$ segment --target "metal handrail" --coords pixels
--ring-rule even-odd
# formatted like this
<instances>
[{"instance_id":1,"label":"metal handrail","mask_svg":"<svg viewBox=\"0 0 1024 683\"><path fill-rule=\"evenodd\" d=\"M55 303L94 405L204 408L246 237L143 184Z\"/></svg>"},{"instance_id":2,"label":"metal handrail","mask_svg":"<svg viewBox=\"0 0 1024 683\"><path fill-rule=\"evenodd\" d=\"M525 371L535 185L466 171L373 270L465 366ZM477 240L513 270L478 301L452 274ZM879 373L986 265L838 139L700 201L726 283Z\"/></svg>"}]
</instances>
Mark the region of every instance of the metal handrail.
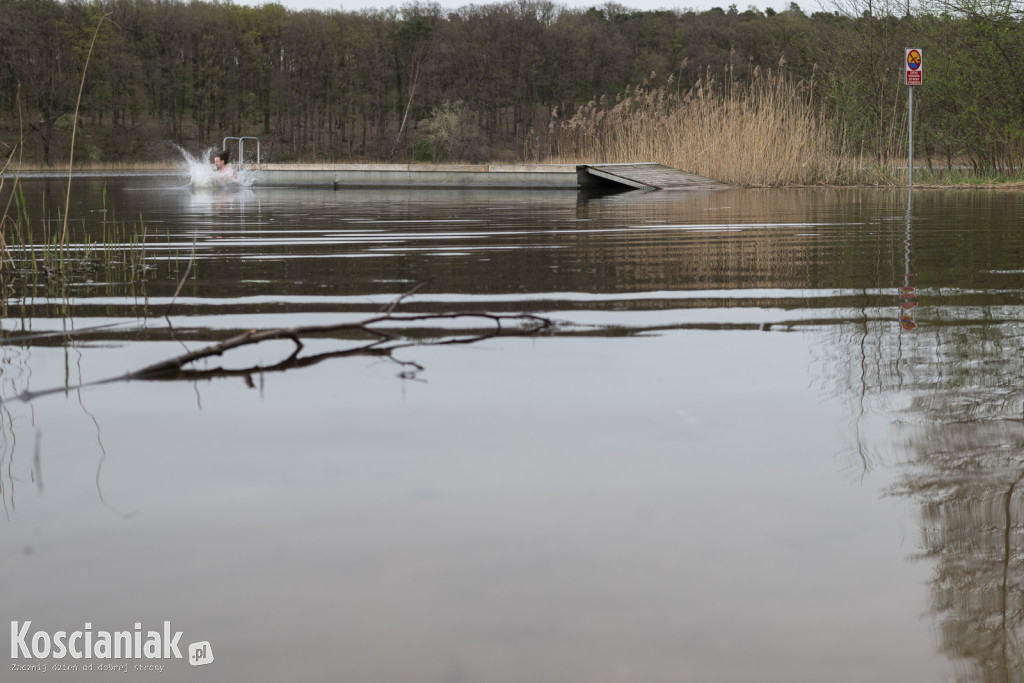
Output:
<instances>
[{"instance_id":1,"label":"metal handrail","mask_svg":"<svg viewBox=\"0 0 1024 683\"><path fill-rule=\"evenodd\" d=\"M222 142L222 149L226 149L228 140L235 140L238 144L238 160L239 168L244 168L244 140L255 140L257 148L256 157L256 165L260 165L260 142L259 138L251 136L231 137L230 136L224 138Z\"/></svg>"}]
</instances>

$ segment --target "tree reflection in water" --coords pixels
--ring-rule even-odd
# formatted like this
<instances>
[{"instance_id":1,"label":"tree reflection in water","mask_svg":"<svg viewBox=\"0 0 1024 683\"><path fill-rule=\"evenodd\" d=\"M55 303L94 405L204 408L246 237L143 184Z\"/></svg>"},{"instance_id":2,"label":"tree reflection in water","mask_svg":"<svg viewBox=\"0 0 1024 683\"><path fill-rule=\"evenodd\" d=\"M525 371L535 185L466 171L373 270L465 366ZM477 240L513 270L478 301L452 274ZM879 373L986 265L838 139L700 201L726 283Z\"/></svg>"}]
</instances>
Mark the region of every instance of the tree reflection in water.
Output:
<instances>
[{"instance_id":1,"label":"tree reflection in water","mask_svg":"<svg viewBox=\"0 0 1024 683\"><path fill-rule=\"evenodd\" d=\"M935 572L931 582L933 609L939 620L942 650L963 662L960 680L1007 681L1019 679L1024 667L1022 644L1022 623L1024 616L1022 593L1022 525L1021 485L1024 480L1024 425L1017 419L975 415L961 402L929 431L920 430L907 442L915 456L896 491L922 501L921 557L935 562Z\"/></svg>"},{"instance_id":2,"label":"tree reflection in water","mask_svg":"<svg viewBox=\"0 0 1024 683\"><path fill-rule=\"evenodd\" d=\"M979 321L934 304L926 309L927 324L908 328L903 322L905 309L900 305L900 328L893 323L863 324L845 332L848 352L855 343L854 364L846 363L845 388L854 413L855 461L865 472L882 461L898 462L898 479L891 492L919 502L921 516L920 559L935 563L930 586L942 651L958 663L958 681L1014 681L1024 676L1024 495L1024 366L1018 344L1024 332L1022 323L991 320L984 308ZM894 417L896 438L891 432L880 443L895 446L872 447L876 415Z\"/></svg>"},{"instance_id":3,"label":"tree reflection in water","mask_svg":"<svg viewBox=\"0 0 1024 683\"><path fill-rule=\"evenodd\" d=\"M896 469L896 482L888 491L918 503L921 529L916 559L934 564L929 586L940 648L956 665L958 681L1024 681L1024 355L1021 351L1024 328L1019 288L949 285L954 269L965 264L958 254L921 243L932 250L928 279L918 282L911 251L911 221L908 207L904 276L893 284L895 315L889 314L865 290L861 307L826 335L826 343L818 345L827 391L847 402L851 416L851 464L862 476L886 463Z\"/></svg>"},{"instance_id":4,"label":"tree reflection in water","mask_svg":"<svg viewBox=\"0 0 1024 683\"><path fill-rule=\"evenodd\" d=\"M929 335L910 362L919 369L912 385L904 445L908 461L894 492L920 501L922 520L920 557L936 563L932 581L933 609L939 620L942 650L964 663L960 680L1015 681L1024 669L1022 638L1024 577L1021 490L1024 479L1024 423L1021 419L1024 400L1021 356L1016 349L1023 330L1018 322L982 323L963 326L930 326Z\"/></svg>"},{"instance_id":5,"label":"tree reflection in water","mask_svg":"<svg viewBox=\"0 0 1024 683\"><path fill-rule=\"evenodd\" d=\"M920 552L915 558L935 563L930 589L943 652L960 663L958 681L1014 681L1024 676L1024 539L1024 366L1018 344L1024 332L1022 323L942 320L941 306L927 306L928 323L908 333L889 320L890 333L881 332L876 324L844 325L843 342L851 357L832 368L843 367L840 387L852 410L853 462L865 473L883 462L897 462L898 478L890 492L919 502L921 518ZM894 419L896 436L875 422L879 414Z\"/></svg>"}]
</instances>

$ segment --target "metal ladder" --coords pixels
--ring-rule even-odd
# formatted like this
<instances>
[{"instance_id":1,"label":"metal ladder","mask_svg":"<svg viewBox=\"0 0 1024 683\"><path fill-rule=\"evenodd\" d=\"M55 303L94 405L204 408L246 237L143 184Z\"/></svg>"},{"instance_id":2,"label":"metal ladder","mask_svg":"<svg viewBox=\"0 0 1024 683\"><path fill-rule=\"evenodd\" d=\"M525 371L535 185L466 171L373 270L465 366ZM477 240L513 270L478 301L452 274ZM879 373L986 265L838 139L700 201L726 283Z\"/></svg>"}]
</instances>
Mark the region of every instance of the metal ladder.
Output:
<instances>
[{"instance_id":1,"label":"metal ladder","mask_svg":"<svg viewBox=\"0 0 1024 683\"><path fill-rule=\"evenodd\" d=\"M260 142L259 138L250 136L243 136L241 137L224 137L222 144L222 149L227 149L227 144L229 140L237 141L238 147L238 166L240 169L245 167L244 156L244 140L254 140L256 143L256 165L260 165Z\"/></svg>"}]
</instances>

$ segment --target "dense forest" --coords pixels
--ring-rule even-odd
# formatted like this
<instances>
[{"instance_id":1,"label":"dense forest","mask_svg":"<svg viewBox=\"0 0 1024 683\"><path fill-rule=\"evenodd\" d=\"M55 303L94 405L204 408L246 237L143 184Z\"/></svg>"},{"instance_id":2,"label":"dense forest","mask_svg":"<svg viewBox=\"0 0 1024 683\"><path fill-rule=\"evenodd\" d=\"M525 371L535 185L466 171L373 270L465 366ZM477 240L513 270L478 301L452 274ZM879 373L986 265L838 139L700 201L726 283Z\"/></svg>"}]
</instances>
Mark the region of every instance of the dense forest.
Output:
<instances>
[{"instance_id":1,"label":"dense forest","mask_svg":"<svg viewBox=\"0 0 1024 683\"><path fill-rule=\"evenodd\" d=\"M171 142L193 151L218 144L224 136L260 136L264 161L316 160L339 161L546 161L557 152L554 131L586 103L611 103L642 83L686 92L712 76L727 87L741 87L758 73L785 73L835 118L851 150L866 160L892 153L905 134L907 89L901 78L904 47L923 47L926 83L915 92L917 145L929 162L1015 170L1024 162L1024 32L1020 7L1010 3L945 2L933 8L857 0L808 16L794 3L786 10L635 11L614 3L579 11L541 0L519 0L447 10L425 2L371 11L290 11L275 3L257 7L183 0L0 0L0 154L18 149L23 163L59 163L67 157L76 102L88 58L77 129L76 158L96 162L145 162L171 158Z\"/></svg>"}]
</instances>

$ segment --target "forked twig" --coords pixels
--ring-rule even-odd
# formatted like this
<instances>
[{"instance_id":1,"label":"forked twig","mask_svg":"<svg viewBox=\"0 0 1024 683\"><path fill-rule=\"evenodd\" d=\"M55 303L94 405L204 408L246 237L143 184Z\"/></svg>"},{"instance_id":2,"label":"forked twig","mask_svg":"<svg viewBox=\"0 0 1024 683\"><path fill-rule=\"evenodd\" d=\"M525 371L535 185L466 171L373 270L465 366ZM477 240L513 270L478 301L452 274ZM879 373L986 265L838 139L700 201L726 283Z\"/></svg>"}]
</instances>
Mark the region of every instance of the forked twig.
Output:
<instances>
[{"instance_id":1,"label":"forked twig","mask_svg":"<svg viewBox=\"0 0 1024 683\"><path fill-rule=\"evenodd\" d=\"M425 286L426 283L419 283L407 292L397 297L392 301L381 309L381 312L389 315L394 312L399 305L406 299L412 296Z\"/></svg>"}]
</instances>

